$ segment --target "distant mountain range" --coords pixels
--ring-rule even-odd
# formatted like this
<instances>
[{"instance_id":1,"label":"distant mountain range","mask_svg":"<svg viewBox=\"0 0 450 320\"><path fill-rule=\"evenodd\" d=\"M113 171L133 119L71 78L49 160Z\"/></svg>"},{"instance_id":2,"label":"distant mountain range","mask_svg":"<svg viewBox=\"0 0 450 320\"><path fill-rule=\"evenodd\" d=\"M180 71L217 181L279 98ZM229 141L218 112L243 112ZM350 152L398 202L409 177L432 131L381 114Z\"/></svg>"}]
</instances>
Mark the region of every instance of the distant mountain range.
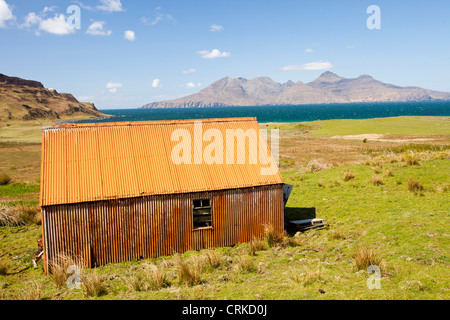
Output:
<instances>
[{"instance_id":1,"label":"distant mountain range","mask_svg":"<svg viewBox=\"0 0 450 320\"><path fill-rule=\"evenodd\" d=\"M450 100L450 93L434 91L416 87L401 87L379 81L368 75L362 75L357 78L343 78L331 72L325 72L314 81L307 83L289 81L283 84L278 83L267 77L260 77L249 80L244 78L232 78L226 77L219 80L195 94L176 99L150 103L143 106L144 109L157 108L177 108L239 106L288 105L318 104L337 103L380 102L424 101L443 100Z\"/></svg>"},{"instance_id":2,"label":"distant mountain range","mask_svg":"<svg viewBox=\"0 0 450 320\"><path fill-rule=\"evenodd\" d=\"M15 120L54 119L69 118L100 117L105 115L96 109L93 103L80 102L70 94L64 93L58 93L57 91L44 88L43 84L37 81L27 80L15 77L10 77L0 73L0 121Z\"/></svg>"}]
</instances>

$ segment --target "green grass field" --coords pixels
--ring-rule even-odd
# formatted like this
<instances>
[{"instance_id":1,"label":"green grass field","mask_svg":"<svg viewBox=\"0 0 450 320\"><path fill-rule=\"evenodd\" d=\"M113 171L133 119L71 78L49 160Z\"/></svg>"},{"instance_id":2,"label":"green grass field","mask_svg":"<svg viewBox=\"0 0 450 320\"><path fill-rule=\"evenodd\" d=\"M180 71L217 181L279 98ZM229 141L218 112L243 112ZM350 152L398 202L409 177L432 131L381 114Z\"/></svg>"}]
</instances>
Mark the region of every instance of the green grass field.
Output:
<instances>
[{"instance_id":1,"label":"green grass field","mask_svg":"<svg viewBox=\"0 0 450 320\"><path fill-rule=\"evenodd\" d=\"M393 118L382 118L358 120L337 120L317 121L313 123L319 127L312 135L319 136L353 135L364 134L375 134L398 135L410 135L415 136L422 135L426 136L431 135L450 135L450 119L447 117L397 117Z\"/></svg>"},{"instance_id":2,"label":"green grass field","mask_svg":"<svg viewBox=\"0 0 450 320\"><path fill-rule=\"evenodd\" d=\"M394 148L371 154L371 160L365 163L336 166L317 172L304 172L295 167L282 170L283 180L295 186L286 208L286 219L306 218L299 214L301 208L315 207L318 218L327 219L330 227L289 236L278 241L272 241L268 238L253 242L209 251L183 253L184 264L175 256L107 265L93 270L83 270L83 287L71 290L57 286L57 280L43 275L41 262L37 271L32 268L31 258L37 248L36 243L41 236L41 225L29 224L13 227L0 227L0 299L246 299L450 299L450 210L449 193L450 189L449 152L446 148L419 148L415 145L401 144ZM371 133L377 119L360 122L362 128L346 131L340 120L330 122L308 124L308 134L332 135ZM36 182L19 183L0 188L0 199L14 200L13 204L36 205ZM365 269L356 267L361 261L358 250L362 248L372 252L374 262L381 270L380 289L369 289L367 285L370 276ZM441 126L437 135L447 135L444 120L429 119L437 125L428 126L428 119L418 119L428 130ZM406 122L411 123L409 119L395 118L386 129L392 134ZM281 127L281 139L285 130L303 130L303 124L291 124L288 129ZM416 135L416 128L408 133Z\"/></svg>"}]
</instances>

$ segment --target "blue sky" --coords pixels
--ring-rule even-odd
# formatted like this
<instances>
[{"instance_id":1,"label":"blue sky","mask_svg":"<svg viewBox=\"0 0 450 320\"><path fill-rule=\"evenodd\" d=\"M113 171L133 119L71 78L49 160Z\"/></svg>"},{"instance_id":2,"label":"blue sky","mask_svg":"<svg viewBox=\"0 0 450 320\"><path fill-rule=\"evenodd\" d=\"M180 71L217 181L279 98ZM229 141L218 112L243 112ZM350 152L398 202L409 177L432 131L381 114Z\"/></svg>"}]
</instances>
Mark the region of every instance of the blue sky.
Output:
<instances>
[{"instance_id":1,"label":"blue sky","mask_svg":"<svg viewBox=\"0 0 450 320\"><path fill-rule=\"evenodd\" d=\"M225 76L250 78L267 76L278 82L295 81L310 82L327 70L345 77L355 77L368 73L378 80L403 86L411 85L442 91L450 91L450 2L441 0L416 1L406 0L387 1L343 0L339 1L263 0L164 0L160 1L114 0L0 0L0 73L41 81L46 87L73 94L80 100L94 102L99 109L136 108L151 102L179 97L194 93ZM377 5L381 12L381 29L369 29L365 23L370 16L366 11L370 5ZM67 22L71 15L66 12L70 4L80 7L80 29L72 29Z\"/></svg>"}]
</instances>

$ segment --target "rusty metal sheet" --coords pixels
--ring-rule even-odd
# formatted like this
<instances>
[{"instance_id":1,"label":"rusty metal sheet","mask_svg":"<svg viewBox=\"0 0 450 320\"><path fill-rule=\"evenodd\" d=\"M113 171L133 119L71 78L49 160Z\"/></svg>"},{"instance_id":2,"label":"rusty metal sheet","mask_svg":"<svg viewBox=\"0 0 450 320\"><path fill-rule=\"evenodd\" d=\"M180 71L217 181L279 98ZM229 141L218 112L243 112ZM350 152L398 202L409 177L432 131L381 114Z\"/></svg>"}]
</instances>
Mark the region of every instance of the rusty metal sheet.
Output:
<instances>
[{"instance_id":1,"label":"rusty metal sheet","mask_svg":"<svg viewBox=\"0 0 450 320\"><path fill-rule=\"evenodd\" d=\"M275 161L265 140L261 141L263 152L259 152L259 138L260 128L255 118L230 118L228 119L214 119L115 123L71 124L48 127L43 130L41 177L41 191L40 202L41 206L79 203L113 199L119 199L155 195L209 191L277 184L284 183L278 170L272 175L261 175L261 169L267 167L266 163ZM202 121L201 136L210 130L215 130L223 136L223 163L206 164L204 160L198 164L176 164L172 161L171 152L178 141L171 141L172 133L178 129L186 129L193 138L196 129L195 125L196 121ZM255 136L249 135L244 151L235 146L234 151L226 141L226 134L229 129L257 132ZM210 142L204 141L199 145L192 142L191 159L195 159L195 154L203 154ZM258 163L250 162L251 148L258 146ZM226 164L226 153L235 154L232 163Z\"/></svg>"},{"instance_id":2,"label":"rusty metal sheet","mask_svg":"<svg viewBox=\"0 0 450 320\"><path fill-rule=\"evenodd\" d=\"M81 257L86 267L91 267L143 258L157 257L185 251L228 246L249 241L254 237L262 237L264 233L264 226L269 224L273 226L275 231L282 234L284 230L283 217L284 213L282 185L273 185L248 188L170 195L159 195L134 198L106 200L95 202L50 206L43 207L44 259L46 271L50 262L62 253L75 257ZM211 198L212 212L212 227L193 230L192 200Z\"/></svg>"}]
</instances>

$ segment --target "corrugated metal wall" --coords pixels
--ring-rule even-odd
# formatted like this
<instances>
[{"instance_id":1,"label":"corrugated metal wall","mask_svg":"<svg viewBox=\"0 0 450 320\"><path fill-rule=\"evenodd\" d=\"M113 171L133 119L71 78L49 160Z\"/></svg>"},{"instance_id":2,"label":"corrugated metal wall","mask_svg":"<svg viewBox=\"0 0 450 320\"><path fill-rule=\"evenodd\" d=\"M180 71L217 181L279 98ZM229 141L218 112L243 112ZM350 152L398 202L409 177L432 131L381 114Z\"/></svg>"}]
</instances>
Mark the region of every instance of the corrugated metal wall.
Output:
<instances>
[{"instance_id":1,"label":"corrugated metal wall","mask_svg":"<svg viewBox=\"0 0 450 320\"><path fill-rule=\"evenodd\" d=\"M45 257L45 269L48 270L48 264L60 253L82 257L86 267L100 266L109 263L114 263L142 258L158 257L184 251L226 246L249 241L254 236L263 236L265 224L270 224L280 233L284 231L282 185L266 186L210 192L152 196L65 205L42 207ZM192 213L192 199L212 199L212 212L213 228L193 230Z\"/></svg>"}]
</instances>

